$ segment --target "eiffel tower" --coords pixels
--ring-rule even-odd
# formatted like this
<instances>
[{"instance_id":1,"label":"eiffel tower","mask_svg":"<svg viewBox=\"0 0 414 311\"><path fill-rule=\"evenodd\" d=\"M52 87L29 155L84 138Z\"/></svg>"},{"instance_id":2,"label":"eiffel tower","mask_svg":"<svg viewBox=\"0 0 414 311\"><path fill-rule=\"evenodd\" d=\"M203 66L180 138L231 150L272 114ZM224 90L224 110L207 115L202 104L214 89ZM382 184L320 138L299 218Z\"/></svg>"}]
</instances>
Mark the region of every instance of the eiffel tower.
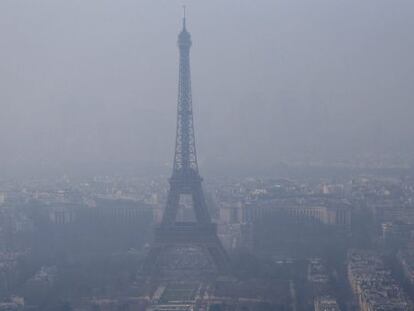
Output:
<instances>
[{"instance_id":1,"label":"eiffel tower","mask_svg":"<svg viewBox=\"0 0 414 311\"><path fill-rule=\"evenodd\" d=\"M174 161L172 176L169 181L170 185L166 205L161 223L155 230L155 237L143 267L144 273L152 275L159 273L161 262L169 261L170 253L172 249L188 247L192 248L197 247L215 268L218 273L225 274L229 271L229 259L217 235L217 226L212 221L206 203L202 187L202 180L198 168L193 122L190 67L190 48L192 44L190 33L186 30L186 18L184 13L183 22L183 27L178 37L179 56L179 79L177 113L176 139ZM192 205L195 220L190 222L178 222L176 218L180 203L180 198L183 194L192 198Z\"/></svg>"}]
</instances>

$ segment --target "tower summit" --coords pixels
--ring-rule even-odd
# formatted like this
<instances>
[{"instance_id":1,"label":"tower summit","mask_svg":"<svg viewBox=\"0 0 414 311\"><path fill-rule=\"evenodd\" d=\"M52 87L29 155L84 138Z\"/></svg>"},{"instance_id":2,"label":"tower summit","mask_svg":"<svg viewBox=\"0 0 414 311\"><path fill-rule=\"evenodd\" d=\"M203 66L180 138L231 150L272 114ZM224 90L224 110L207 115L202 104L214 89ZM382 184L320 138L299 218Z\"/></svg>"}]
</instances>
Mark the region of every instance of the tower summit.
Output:
<instances>
[{"instance_id":1,"label":"tower summit","mask_svg":"<svg viewBox=\"0 0 414 311\"><path fill-rule=\"evenodd\" d=\"M184 8L183 26L178 36L179 60L179 73L178 92L176 138L173 169L172 175L169 181L170 185L166 205L161 223L155 230L155 237L146 261L144 265L144 272L148 274L162 274L166 265L174 272L188 268L188 266L171 268L171 260L175 263L180 262L174 259L178 253L185 256L185 250L192 252L197 248L205 261L201 266L205 267L206 262L212 263L215 272L227 273L229 269L229 259L217 235L217 227L211 220L202 188L202 179L199 174L194 134L190 66L190 50L192 43L190 34L187 30L185 12ZM195 220L190 222L180 222L176 220L180 204L180 198L184 195L190 196ZM202 270L196 268L198 274Z\"/></svg>"}]
</instances>

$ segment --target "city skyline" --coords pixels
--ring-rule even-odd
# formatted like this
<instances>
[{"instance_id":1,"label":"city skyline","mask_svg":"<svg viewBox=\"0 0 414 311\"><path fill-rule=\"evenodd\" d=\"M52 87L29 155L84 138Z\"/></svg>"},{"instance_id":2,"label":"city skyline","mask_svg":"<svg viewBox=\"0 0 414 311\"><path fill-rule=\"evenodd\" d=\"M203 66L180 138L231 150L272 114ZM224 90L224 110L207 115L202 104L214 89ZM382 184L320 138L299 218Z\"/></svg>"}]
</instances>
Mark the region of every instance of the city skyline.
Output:
<instances>
[{"instance_id":1,"label":"city skyline","mask_svg":"<svg viewBox=\"0 0 414 311\"><path fill-rule=\"evenodd\" d=\"M409 311L414 311L414 122L414 36L414 2L410 0L256 0L203 1L189 0L184 8L179 0L44 0L28 1L2 0L0 10L0 310L15 311Z\"/></svg>"}]
</instances>

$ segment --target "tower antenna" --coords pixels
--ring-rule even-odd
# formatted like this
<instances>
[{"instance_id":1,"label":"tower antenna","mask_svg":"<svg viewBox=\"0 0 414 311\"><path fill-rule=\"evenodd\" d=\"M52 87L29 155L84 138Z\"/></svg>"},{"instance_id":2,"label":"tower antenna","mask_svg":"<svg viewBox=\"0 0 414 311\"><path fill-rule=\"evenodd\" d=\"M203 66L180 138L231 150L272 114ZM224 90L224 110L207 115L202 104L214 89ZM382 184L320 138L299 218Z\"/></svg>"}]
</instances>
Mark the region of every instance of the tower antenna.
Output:
<instances>
[{"instance_id":1,"label":"tower antenna","mask_svg":"<svg viewBox=\"0 0 414 311\"><path fill-rule=\"evenodd\" d=\"M183 27L185 30L186 26L186 5L184 4L182 5L183 11Z\"/></svg>"}]
</instances>

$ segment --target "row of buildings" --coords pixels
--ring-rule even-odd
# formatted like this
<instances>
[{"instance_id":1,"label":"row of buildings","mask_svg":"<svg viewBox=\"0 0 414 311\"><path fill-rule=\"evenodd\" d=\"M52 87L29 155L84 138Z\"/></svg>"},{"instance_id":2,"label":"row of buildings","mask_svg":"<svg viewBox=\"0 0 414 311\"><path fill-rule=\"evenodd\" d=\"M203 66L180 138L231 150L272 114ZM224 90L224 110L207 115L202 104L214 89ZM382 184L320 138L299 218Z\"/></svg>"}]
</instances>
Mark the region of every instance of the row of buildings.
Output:
<instances>
[{"instance_id":1,"label":"row of buildings","mask_svg":"<svg viewBox=\"0 0 414 311\"><path fill-rule=\"evenodd\" d=\"M363 250L349 250L347 258L347 276L353 292L357 298L358 303L361 311L407 311L414 310L412 302L406 297L403 290L393 277L390 270L385 268L383 261L377 253L373 251Z\"/></svg>"}]
</instances>

